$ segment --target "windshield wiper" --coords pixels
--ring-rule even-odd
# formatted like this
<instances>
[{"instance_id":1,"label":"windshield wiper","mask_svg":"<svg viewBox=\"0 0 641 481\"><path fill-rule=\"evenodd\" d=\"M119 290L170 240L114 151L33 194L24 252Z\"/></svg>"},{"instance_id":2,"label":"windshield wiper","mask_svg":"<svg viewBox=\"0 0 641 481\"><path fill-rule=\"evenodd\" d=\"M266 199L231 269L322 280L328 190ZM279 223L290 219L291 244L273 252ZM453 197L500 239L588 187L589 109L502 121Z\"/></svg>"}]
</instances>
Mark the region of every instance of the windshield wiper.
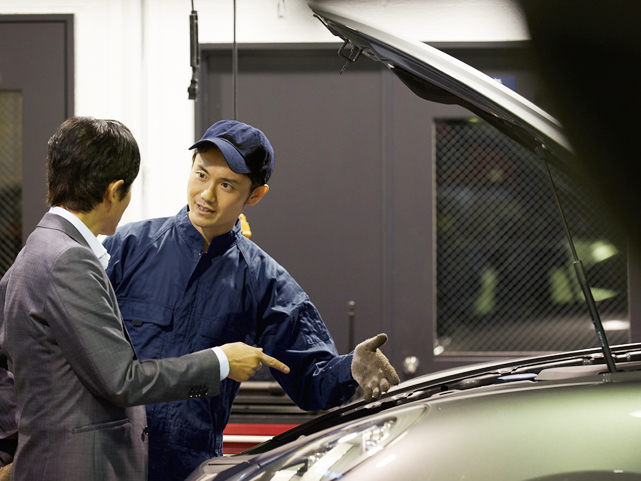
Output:
<instances>
[{"instance_id":1,"label":"windshield wiper","mask_svg":"<svg viewBox=\"0 0 641 481\"><path fill-rule=\"evenodd\" d=\"M578 281L580 285L601 347L603 351L605 361L611 373L616 372L616 367L603 325L592 293L582 261L578 257L576 250L564 213L548 163L548 156L552 155L545 145L541 145L534 150L538 157L543 160L547 173L551 183L553 193L569 243L573 259L573 264Z\"/></svg>"}]
</instances>

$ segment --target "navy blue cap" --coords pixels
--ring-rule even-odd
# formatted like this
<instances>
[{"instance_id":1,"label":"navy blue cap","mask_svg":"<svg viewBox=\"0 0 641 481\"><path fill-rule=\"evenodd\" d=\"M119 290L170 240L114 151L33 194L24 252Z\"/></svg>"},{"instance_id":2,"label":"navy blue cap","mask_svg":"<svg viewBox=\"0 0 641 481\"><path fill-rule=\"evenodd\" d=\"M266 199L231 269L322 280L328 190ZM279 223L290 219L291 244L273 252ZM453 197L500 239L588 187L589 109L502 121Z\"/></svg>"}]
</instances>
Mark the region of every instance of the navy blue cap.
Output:
<instances>
[{"instance_id":1,"label":"navy blue cap","mask_svg":"<svg viewBox=\"0 0 641 481\"><path fill-rule=\"evenodd\" d=\"M266 184L273 170L274 160L274 154L272 146L263 132L258 129L238 121L222 120L217 122L209 128L200 140L190 147L190 149L205 147L209 144L214 144L221 152L230 169L235 173L244 174L254 173L262 175Z\"/></svg>"}]
</instances>

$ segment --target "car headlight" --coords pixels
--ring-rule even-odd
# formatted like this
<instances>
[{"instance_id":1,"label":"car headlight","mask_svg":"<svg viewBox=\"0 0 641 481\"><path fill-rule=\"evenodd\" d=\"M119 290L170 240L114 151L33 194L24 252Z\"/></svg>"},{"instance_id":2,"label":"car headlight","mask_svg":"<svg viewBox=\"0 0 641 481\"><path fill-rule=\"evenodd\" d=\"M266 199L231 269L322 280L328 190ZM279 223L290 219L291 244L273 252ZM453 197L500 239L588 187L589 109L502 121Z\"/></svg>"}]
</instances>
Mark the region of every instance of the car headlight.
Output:
<instances>
[{"instance_id":1,"label":"car headlight","mask_svg":"<svg viewBox=\"0 0 641 481\"><path fill-rule=\"evenodd\" d=\"M396 410L390 413L382 413L372 418L347 425L328 433L264 466L247 481L329 481L340 477L396 440L406 432L422 418L428 409L424 406L415 406Z\"/></svg>"}]
</instances>

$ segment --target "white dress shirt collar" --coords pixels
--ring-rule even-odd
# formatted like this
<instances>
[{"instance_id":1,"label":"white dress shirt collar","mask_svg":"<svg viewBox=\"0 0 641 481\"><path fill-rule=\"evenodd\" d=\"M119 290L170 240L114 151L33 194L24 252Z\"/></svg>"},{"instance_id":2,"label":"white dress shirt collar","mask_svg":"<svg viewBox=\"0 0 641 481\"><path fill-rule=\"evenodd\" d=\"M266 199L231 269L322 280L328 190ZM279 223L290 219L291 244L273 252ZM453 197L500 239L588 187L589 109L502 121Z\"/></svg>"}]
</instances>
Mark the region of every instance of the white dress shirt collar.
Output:
<instances>
[{"instance_id":1,"label":"white dress shirt collar","mask_svg":"<svg viewBox=\"0 0 641 481\"><path fill-rule=\"evenodd\" d=\"M49 213L61 216L73 224L73 225L79 232L86 241L100 262L104 269L106 269L108 265L110 257L107 251L97 238L79 218L71 212L60 207L55 206L50 208Z\"/></svg>"}]
</instances>

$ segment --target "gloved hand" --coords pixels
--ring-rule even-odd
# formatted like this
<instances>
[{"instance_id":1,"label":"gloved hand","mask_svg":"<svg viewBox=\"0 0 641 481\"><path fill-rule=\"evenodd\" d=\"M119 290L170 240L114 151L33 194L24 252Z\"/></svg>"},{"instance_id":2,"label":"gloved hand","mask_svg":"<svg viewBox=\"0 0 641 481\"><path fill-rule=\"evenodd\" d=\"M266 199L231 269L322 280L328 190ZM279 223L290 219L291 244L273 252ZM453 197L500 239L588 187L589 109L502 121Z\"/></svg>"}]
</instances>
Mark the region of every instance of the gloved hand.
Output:
<instances>
[{"instance_id":1,"label":"gloved hand","mask_svg":"<svg viewBox=\"0 0 641 481\"><path fill-rule=\"evenodd\" d=\"M387 335L382 333L361 343L356 346L351 366L351 372L353 377L358 383L364 391L364 397L367 402L373 399L379 399L381 395L388 391L391 385L397 385L400 381L398 375L385 356L378 348L382 346L387 340Z\"/></svg>"}]
</instances>

